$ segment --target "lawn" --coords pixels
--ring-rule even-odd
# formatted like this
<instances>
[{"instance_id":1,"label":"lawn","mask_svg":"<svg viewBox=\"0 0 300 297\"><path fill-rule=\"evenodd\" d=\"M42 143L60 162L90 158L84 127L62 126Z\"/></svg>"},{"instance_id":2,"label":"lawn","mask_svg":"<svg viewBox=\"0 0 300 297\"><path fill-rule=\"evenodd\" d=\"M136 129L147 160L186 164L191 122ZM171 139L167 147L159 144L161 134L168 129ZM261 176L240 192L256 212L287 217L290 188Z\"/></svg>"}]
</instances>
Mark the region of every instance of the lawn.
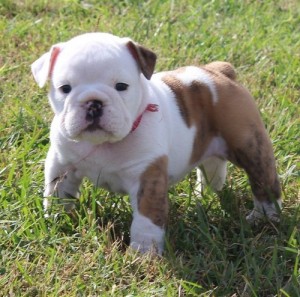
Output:
<instances>
[{"instance_id":1,"label":"lawn","mask_svg":"<svg viewBox=\"0 0 300 297\"><path fill-rule=\"evenodd\" d=\"M0 172L0 296L237 296L300 296L300 214L299 203L300 123L299 119L300 79L300 6L297 0L259 1L151 0L147 1L127 0L79 1L1 0L0 5ZM272 140L282 187L284 206L281 223L277 225L267 222L251 228L244 219L252 207L251 193L245 172L230 165L226 184L219 198L207 188L201 198L195 193L194 172L170 191L170 216L166 239L166 249L162 257L143 256L128 249L131 210L128 198L96 189L85 180L76 217L58 211L48 219L44 218L42 207L43 179L43 164L49 145L49 126L53 115L47 100L47 90L38 88L31 75L30 64L54 44L88 31L105 31L121 36L128 36L156 52L158 56L156 71L171 69L184 65L205 63L215 60L226 60L235 65L239 79L253 94Z\"/></svg>"}]
</instances>

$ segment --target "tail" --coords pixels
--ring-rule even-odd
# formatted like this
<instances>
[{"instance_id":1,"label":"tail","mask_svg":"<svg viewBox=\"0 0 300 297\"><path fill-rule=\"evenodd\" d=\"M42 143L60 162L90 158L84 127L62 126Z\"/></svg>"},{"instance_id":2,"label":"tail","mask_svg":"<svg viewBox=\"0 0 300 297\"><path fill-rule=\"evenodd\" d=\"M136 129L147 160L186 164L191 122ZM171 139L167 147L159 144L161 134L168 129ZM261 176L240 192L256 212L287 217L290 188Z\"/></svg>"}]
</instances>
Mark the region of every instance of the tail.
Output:
<instances>
[{"instance_id":1,"label":"tail","mask_svg":"<svg viewBox=\"0 0 300 297\"><path fill-rule=\"evenodd\" d=\"M226 62L217 61L215 62L210 63L206 65L205 64L205 68L211 71L216 72L220 72L229 78L233 80L237 79L236 78L236 73L234 68L230 63Z\"/></svg>"}]
</instances>

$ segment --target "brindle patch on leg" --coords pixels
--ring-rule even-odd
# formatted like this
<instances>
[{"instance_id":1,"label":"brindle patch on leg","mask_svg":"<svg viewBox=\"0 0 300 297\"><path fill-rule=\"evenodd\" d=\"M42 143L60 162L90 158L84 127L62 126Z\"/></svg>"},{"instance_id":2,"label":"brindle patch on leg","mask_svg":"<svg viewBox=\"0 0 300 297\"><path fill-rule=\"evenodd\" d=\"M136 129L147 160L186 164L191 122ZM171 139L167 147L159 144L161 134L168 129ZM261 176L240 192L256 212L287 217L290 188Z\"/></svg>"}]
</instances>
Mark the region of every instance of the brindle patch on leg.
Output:
<instances>
[{"instance_id":1,"label":"brindle patch on leg","mask_svg":"<svg viewBox=\"0 0 300 297\"><path fill-rule=\"evenodd\" d=\"M168 160L166 156L162 156L155 161L150 165L148 167L142 175L141 178L140 187L138 193L138 209L141 214L148 218L156 225L161 227L165 226L167 220L168 210L168 197L167 199L168 183L167 170Z\"/></svg>"},{"instance_id":2,"label":"brindle patch on leg","mask_svg":"<svg viewBox=\"0 0 300 297\"><path fill-rule=\"evenodd\" d=\"M167 156L161 156L148 166L140 178L140 183L137 195L137 209L134 210L133 221L131 227L131 241L130 245L133 249L138 250L143 253L148 252L162 254L164 243L164 228L167 222L168 208L168 200L167 196L168 184L168 176L167 172L168 160Z\"/></svg>"}]
</instances>

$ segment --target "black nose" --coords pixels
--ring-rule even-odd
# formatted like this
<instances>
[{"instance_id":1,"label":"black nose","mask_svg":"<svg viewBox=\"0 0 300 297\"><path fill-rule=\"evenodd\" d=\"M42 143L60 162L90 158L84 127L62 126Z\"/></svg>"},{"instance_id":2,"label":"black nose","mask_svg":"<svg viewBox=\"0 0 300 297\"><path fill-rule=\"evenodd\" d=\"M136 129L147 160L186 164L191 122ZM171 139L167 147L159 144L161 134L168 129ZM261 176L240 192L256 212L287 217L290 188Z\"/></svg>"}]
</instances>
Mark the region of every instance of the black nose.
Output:
<instances>
[{"instance_id":1,"label":"black nose","mask_svg":"<svg viewBox=\"0 0 300 297\"><path fill-rule=\"evenodd\" d=\"M92 100L86 103L87 107L87 113L86 118L88 121L92 121L102 116L103 112L103 105L101 101L96 100Z\"/></svg>"}]
</instances>

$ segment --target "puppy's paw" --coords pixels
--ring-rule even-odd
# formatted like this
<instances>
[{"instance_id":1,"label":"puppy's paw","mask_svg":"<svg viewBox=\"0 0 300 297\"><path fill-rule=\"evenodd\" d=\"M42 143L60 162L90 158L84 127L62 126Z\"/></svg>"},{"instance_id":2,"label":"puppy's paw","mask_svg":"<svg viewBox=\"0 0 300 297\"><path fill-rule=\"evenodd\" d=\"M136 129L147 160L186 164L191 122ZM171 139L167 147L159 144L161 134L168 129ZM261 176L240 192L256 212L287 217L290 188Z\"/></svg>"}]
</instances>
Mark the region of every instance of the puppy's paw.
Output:
<instances>
[{"instance_id":1,"label":"puppy's paw","mask_svg":"<svg viewBox=\"0 0 300 297\"><path fill-rule=\"evenodd\" d=\"M253 209L250 213L250 214L246 216L246 218L247 222L251 225L257 225L262 219L263 217L264 219L264 214L257 210L258 209Z\"/></svg>"},{"instance_id":2,"label":"puppy's paw","mask_svg":"<svg viewBox=\"0 0 300 297\"><path fill-rule=\"evenodd\" d=\"M143 241L142 243L132 242L131 241L130 246L133 250L137 251L142 254L146 254L157 255L161 256L163 251L163 247L162 246L160 247L157 246L157 243L153 242L154 243L146 243Z\"/></svg>"},{"instance_id":3,"label":"puppy's paw","mask_svg":"<svg viewBox=\"0 0 300 297\"><path fill-rule=\"evenodd\" d=\"M281 200L279 200L275 203L271 202L254 200L254 208L251 212L246 218L249 224L253 225L257 225L262 219L266 217L271 221L275 223L279 223L280 221L280 211L282 206L281 204Z\"/></svg>"},{"instance_id":4,"label":"puppy's paw","mask_svg":"<svg viewBox=\"0 0 300 297\"><path fill-rule=\"evenodd\" d=\"M164 243L164 236L165 232L164 229L154 224L153 224L151 220L137 213L134 217L131 228L131 240L130 247L142 253L149 253L161 255L163 251Z\"/></svg>"}]
</instances>

